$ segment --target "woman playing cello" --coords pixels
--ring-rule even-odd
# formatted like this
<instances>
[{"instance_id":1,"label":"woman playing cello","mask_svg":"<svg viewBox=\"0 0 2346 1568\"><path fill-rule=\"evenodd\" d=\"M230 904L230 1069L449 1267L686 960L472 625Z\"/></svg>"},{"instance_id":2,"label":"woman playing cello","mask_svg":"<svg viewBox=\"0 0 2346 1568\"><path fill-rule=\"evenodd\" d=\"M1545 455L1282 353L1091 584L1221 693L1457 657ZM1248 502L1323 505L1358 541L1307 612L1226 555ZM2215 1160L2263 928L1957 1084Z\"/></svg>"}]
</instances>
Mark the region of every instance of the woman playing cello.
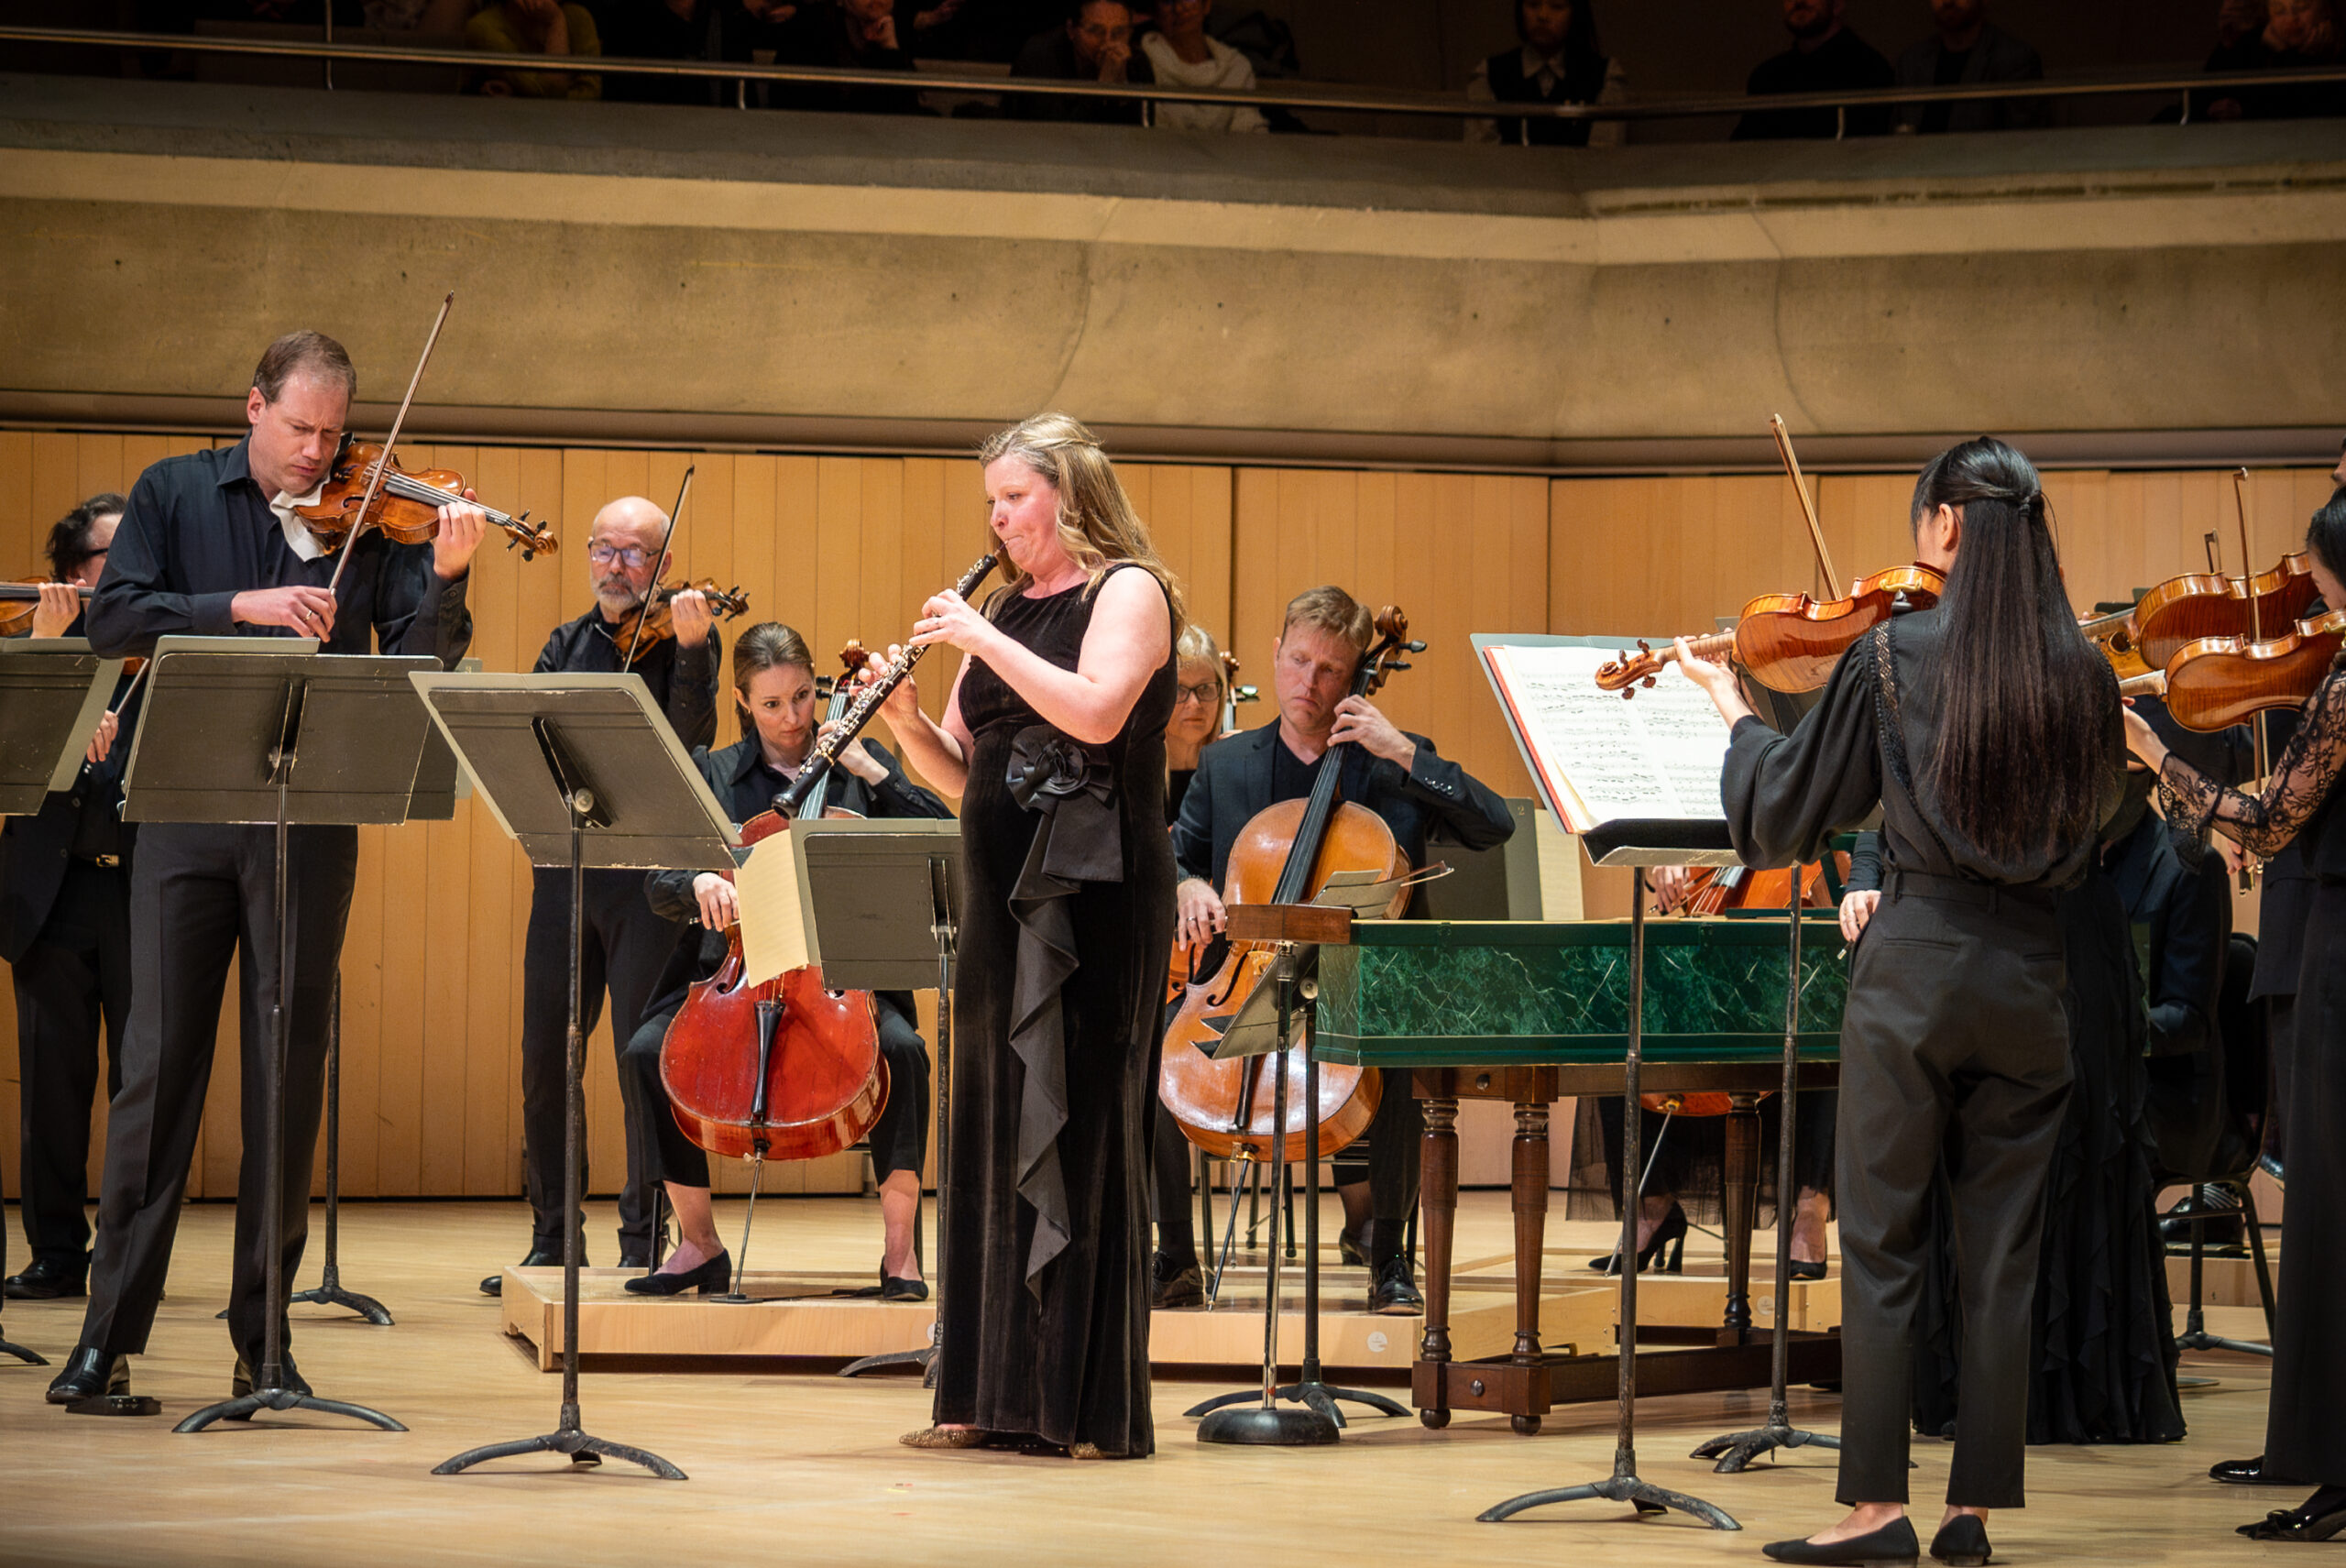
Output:
<instances>
[{"instance_id":1,"label":"woman playing cello","mask_svg":"<svg viewBox=\"0 0 2346 1568\"><path fill-rule=\"evenodd\" d=\"M729 1258L713 1226L707 1158L669 1113L659 1065L663 1042L693 982L714 974L727 949L724 933L739 917L731 879L723 873L674 871L651 873L646 893L656 913L689 925L642 1020L627 1045L623 1064L654 1114L657 1166L683 1236L659 1270L626 1282L635 1294L672 1295L696 1288L705 1294L728 1288ZM778 621L751 627L736 644L732 657L736 698L744 718L744 740L721 751L695 752L711 790L732 816L743 822L771 809L818 740L813 656L801 634ZM927 1050L916 1029L911 993L878 992L872 1000L891 1089L869 1138L885 1230L879 1293L886 1299L926 1299L927 1293L913 1243L929 1113ZM944 802L909 781L885 749L865 740L845 747L826 784L831 803L866 817L946 817Z\"/></svg>"},{"instance_id":2,"label":"woman playing cello","mask_svg":"<svg viewBox=\"0 0 2346 1568\"><path fill-rule=\"evenodd\" d=\"M1906 1514L1913 1314L1923 1261L1919 1225L1934 1167L1950 1139L1967 1352L1959 1430L1935 1556L1959 1563L1987 1560L1986 1510L2021 1505L2029 1342L2011 1326L2029 1321L2045 1178L2070 1081L2056 891L2077 877L2122 789L2121 711L2110 666L2078 631L2064 594L2044 498L2034 466L2005 444L1983 437L1944 452L1922 471L1911 508L1919 560L1948 573L1938 605L1877 626L1842 657L1819 705L1786 736L1756 720L1726 667L1680 656L1733 727L1721 788L1736 847L1748 865L1781 866L1815 858L1829 834L1883 810L1884 895L1854 955L1842 1037L1837 1183L1844 1264L1844 1420L1837 1497L1854 1511L1816 1536L1767 1546L1776 1561L1818 1564L1914 1559L1919 1546Z\"/></svg>"}]
</instances>

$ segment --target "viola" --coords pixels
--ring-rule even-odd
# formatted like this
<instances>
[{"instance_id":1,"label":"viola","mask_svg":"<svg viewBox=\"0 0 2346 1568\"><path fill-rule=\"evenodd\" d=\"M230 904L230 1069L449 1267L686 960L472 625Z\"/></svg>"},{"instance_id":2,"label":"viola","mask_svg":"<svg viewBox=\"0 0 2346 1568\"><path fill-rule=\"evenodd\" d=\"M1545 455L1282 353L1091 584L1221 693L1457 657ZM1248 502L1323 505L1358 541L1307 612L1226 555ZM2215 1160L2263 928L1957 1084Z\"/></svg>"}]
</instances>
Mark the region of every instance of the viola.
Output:
<instances>
[{"instance_id":1,"label":"viola","mask_svg":"<svg viewBox=\"0 0 2346 1568\"><path fill-rule=\"evenodd\" d=\"M1782 693L1806 692L1823 687L1842 655L1858 638L1890 618L1901 599L1913 608L1928 608L1945 589L1944 575L1931 567L1918 564L1887 569L1855 581L1847 597L1820 602L1805 593L1762 595L1747 602L1733 630L1686 639L1694 656L1710 661L1731 659L1760 685ZM1657 652L1641 640L1634 655L1627 650L1599 668L1595 677L1600 688L1633 696L1638 686L1652 686L1661 668L1678 657L1674 647Z\"/></svg>"},{"instance_id":2,"label":"viola","mask_svg":"<svg viewBox=\"0 0 2346 1568\"><path fill-rule=\"evenodd\" d=\"M2273 569L2246 578L2214 573L2190 573L2170 578L2147 591L2131 609L2081 621L2080 630L2120 658L2132 652L2152 671L2164 671L2187 644L2206 639L2251 639L2259 628L2286 627L2308 614L2318 595L2306 552L2286 554Z\"/></svg>"},{"instance_id":3,"label":"viola","mask_svg":"<svg viewBox=\"0 0 2346 1568\"><path fill-rule=\"evenodd\" d=\"M2180 647L2163 669L2120 683L2121 694L2161 696L2169 712L2184 729L2213 732L2242 722L2263 711L2300 707L2324 680L2346 640L2346 609L2297 621L2289 633L2262 641L2237 636L2199 638Z\"/></svg>"},{"instance_id":4,"label":"viola","mask_svg":"<svg viewBox=\"0 0 2346 1568\"><path fill-rule=\"evenodd\" d=\"M633 651L674 635L671 602L675 596L689 590L700 592L718 619L735 620L750 609L746 595L738 585L730 591L719 588L714 579L705 578L698 581L681 581L654 587L645 599L629 610L608 628L610 635L620 647Z\"/></svg>"},{"instance_id":5,"label":"viola","mask_svg":"<svg viewBox=\"0 0 2346 1568\"><path fill-rule=\"evenodd\" d=\"M1204 978L1188 986L1164 1040L1159 1096L1186 1135L1213 1158L1262 1157L1281 1136L1287 1159L1324 1158L1341 1150L1366 1130L1382 1098L1376 1069L1325 1063L1319 1066L1319 1103L1307 1102L1301 1045L1243 1058L1215 1061L1210 1054L1228 1021L1268 974L1276 956L1269 945L1223 942L1223 957ZM1222 898L1226 904L1308 903L1338 871L1367 871L1398 880L1411 870L1384 819L1362 806L1336 799L1345 744L1329 747L1310 797L1271 805L1245 824L1230 853ZM1388 605L1376 617L1377 641L1363 655L1352 683L1352 695L1365 697L1379 690L1392 671L1407 667L1397 655L1424 648L1408 640L1406 616ZM1288 1124L1275 1126L1275 1070L1288 1077ZM1397 917L1407 905L1407 889L1396 893L1386 915Z\"/></svg>"},{"instance_id":6,"label":"viola","mask_svg":"<svg viewBox=\"0 0 2346 1568\"><path fill-rule=\"evenodd\" d=\"M383 467L384 446L355 442L345 445L334 463L316 502L293 509L329 554L334 553L362 529L376 529L401 544L425 543L437 537L439 507L462 499L467 483L463 474L449 469L434 469L408 473L392 455ZM521 548L524 561L558 550L557 542L549 525L529 523L527 511L517 517L483 506L488 521L508 534L508 548ZM379 482L373 501L360 513L370 486L376 486L379 466Z\"/></svg>"},{"instance_id":7,"label":"viola","mask_svg":"<svg viewBox=\"0 0 2346 1568\"><path fill-rule=\"evenodd\" d=\"M39 578L27 578L0 584L0 638L15 637L26 633L31 626L41 596L40 589L49 580ZM90 586L75 585L77 597L85 606L95 590Z\"/></svg>"}]
</instances>

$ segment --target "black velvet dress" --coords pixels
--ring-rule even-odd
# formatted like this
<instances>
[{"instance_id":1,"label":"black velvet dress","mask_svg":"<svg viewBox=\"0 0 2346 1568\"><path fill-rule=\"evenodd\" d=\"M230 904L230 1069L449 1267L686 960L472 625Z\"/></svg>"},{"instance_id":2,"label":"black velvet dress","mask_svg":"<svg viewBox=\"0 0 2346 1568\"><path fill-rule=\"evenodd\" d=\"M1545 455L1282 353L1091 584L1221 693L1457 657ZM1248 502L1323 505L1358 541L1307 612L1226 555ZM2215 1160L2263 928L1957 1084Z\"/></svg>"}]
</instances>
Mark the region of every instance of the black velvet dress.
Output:
<instances>
[{"instance_id":1,"label":"black velvet dress","mask_svg":"<svg viewBox=\"0 0 2346 1568\"><path fill-rule=\"evenodd\" d=\"M1138 1457L1154 1451L1148 1362L1150 1131L1156 1099L1159 1010L1174 920L1175 862L1164 824L1164 729L1173 708L1177 668L1170 658L1149 680L1118 736L1105 746L1080 747L1048 726L984 663L973 660L960 684L960 712L974 741L962 803L963 907L956 1011L949 1213L941 1262L942 1334L935 1420ZM999 600L992 618L1010 636L1061 668L1075 667L1096 596L1080 586L1054 596Z\"/></svg>"}]
</instances>

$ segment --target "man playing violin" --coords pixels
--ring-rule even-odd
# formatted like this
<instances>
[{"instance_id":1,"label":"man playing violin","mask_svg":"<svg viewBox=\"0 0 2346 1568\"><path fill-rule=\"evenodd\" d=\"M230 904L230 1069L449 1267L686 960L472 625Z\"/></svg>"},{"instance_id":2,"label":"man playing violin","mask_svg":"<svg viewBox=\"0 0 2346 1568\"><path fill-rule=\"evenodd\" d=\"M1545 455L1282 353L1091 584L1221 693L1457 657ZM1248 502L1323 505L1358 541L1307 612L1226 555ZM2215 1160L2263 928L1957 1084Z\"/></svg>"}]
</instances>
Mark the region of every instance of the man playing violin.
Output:
<instances>
[{"instance_id":1,"label":"man playing violin","mask_svg":"<svg viewBox=\"0 0 2346 1568\"><path fill-rule=\"evenodd\" d=\"M656 1170L677 1217L681 1241L658 1271L626 1282L630 1293L667 1296L696 1288L706 1294L729 1288L729 1258L713 1225L707 1158L669 1113L660 1069L661 1047L692 983L714 975L727 953L726 931L739 921L739 910L730 873L681 870L652 872L644 893L654 910L688 925L658 986L659 995L625 1049L622 1075L654 1113ZM764 622L745 631L733 652L733 674L746 736L733 747L694 754L714 795L738 823L766 814L801 771L820 736L813 659L802 635L781 622ZM888 1300L919 1300L928 1296L914 1241L929 1118L929 1061L910 992L881 992L871 997L890 1090L868 1136L883 1218L883 1249L876 1294ZM911 781L886 749L867 738L846 744L821 786L826 805L869 817L950 817L943 800Z\"/></svg>"},{"instance_id":2,"label":"man playing violin","mask_svg":"<svg viewBox=\"0 0 2346 1568\"><path fill-rule=\"evenodd\" d=\"M162 1289L191 1158L201 1126L219 1014L231 959L240 973L243 1154L228 1321L238 1361L232 1388L243 1393L258 1361L269 1311L283 1315L285 1300L264 1301L267 1248L278 1247L288 1283L301 1258L320 1111L327 1022L355 875L357 835L351 827L301 826L290 830L287 901L294 957L283 1094L284 1212L264 1214L264 1102L272 1054L269 1021L278 992L275 835L270 828L155 822L140 833L131 890L131 1003L121 1051L122 1088L112 1102L90 1299L80 1344L48 1393L59 1404L127 1387L127 1356L144 1351ZM282 336L261 356L247 399L248 436L233 445L166 458L145 470L132 491L86 619L90 643L104 656L149 655L159 637L182 633L315 638L323 652L427 654L453 668L469 645L468 569L488 525L469 493L439 508L434 541L410 546L371 531L343 544L350 558L333 589L337 563L293 510L321 488L345 436L356 376L342 345L314 331ZM308 1391L288 1354L285 1387Z\"/></svg>"},{"instance_id":3,"label":"man playing violin","mask_svg":"<svg viewBox=\"0 0 2346 1568\"><path fill-rule=\"evenodd\" d=\"M1493 849L1511 837L1514 821L1503 799L1436 751L1429 738L1398 729L1368 699L1348 694L1374 633L1371 613L1340 587L1312 588L1290 601L1272 658L1277 719L1204 751L1172 833L1179 873L1177 942L1205 942L1227 924L1221 895L1232 848L1249 819L1273 804L1307 797L1332 747L1352 743L1340 759L1340 797L1383 817L1412 866L1424 864L1430 837L1436 832L1470 850ZM1409 1314L1423 1308L1403 1244L1408 1216L1416 1200L1422 1113L1401 1085L1385 1093L1364 1142L1335 1157L1335 1179L1344 1208L1343 1255L1369 1265L1372 1311ZM1198 1259L1160 1253L1155 1261L1158 1295L1178 1297ZM1178 1192L1159 1194L1161 1213L1185 1202Z\"/></svg>"},{"instance_id":4,"label":"man playing violin","mask_svg":"<svg viewBox=\"0 0 2346 1568\"><path fill-rule=\"evenodd\" d=\"M24 1227L33 1255L29 1266L5 1282L11 1298L51 1299L82 1296L87 1273L86 1173L92 1101L97 1087L101 1023L108 1044L108 1097L120 1088L121 1041L129 1003L129 828L120 821L122 753L111 750L118 716L106 712L71 788L49 795L37 814L11 818L0 829L0 958L11 964L16 1006L21 1094L20 1169ZM87 499L53 526L47 548L53 573L31 618L30 635L41 639L83 635L83 609L78 589L96 585L126 501L119 494L103 493Z\"/></svg>"},{"instance_id":5,"label":"man playing violin","mask_svg":"<svg viewBox=\"0 0 2346 1568\"><path fill-rule=\"evenodd\" d=\"M635 622L672 562L662 554L670 519L654 502L630 495L609 502L595 517L586 550L597 601L593 609L553 630L532 670L535 674L635 674L641 676L682 746L690 751L713 741L721 641L706 597L689 589L668 598L669 635L635 634ZM521 1062L527 1190L533 1214L532 1242L521 1266L549 1266L562 1263L565 1176L565 1052L571 951L568 872L539 868L525 942ZM585 872L581 1028L591 1033L608 995L615 1048L623 1053L681 933L678 922L652 912L639 872L607 869ZM656 1215L653 1126L665 1106L643 1102L625 1071L620 1074L627 1169L619 1204L620 1266L641 1267L652 1262ZM501 1271L480 1281L483 1294L500 1295Z\"/></svg>"}]
</instances>

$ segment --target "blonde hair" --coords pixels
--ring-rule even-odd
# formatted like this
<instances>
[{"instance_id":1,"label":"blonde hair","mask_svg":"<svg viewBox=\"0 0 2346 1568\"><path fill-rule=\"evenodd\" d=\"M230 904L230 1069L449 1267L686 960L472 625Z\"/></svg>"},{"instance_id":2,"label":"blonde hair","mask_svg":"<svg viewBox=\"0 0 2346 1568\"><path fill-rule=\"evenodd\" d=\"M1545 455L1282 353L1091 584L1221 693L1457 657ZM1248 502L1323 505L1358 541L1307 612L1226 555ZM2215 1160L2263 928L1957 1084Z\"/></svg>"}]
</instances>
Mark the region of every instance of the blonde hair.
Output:
<instances>
[{"instance_id":1,"label":"blonde hair","mask_svg":"<svg viewBox=\"0 0 2346 1568\"><path fill-rule=\"evenodd\" d=\"M1368 609L1340 587L1326 584L1297 595L1286 608L1281 635L1299 624L1310 627L1348 642L1357 653L1365 653L1376 635L1374 619Z\"/></svg>"},{"instance_id":2,"label":"blonde hair","mask_svg":"<svg viewBox=\"0 0 2346 1568\"><path fill-rule=\"evenodd\" d=\"M1175 643L1176 669L1186 663L1202 662L1211 667L1217 688L1216 706L1220 707L1229 696L1230 678L1216 641L1207 628L1200 624L1191 623L1181 631Z\"/></svg>"},{"instance_id":3,"label":"blonde hair","mask_svg":"<svg viewBox=\"0 0 2346 1568\"><path fill-rule=\"evenodd\" d=\"M1098 441L1083 424L1064 413L1045 411L990 437L978 451L981 465L988 466L1005 456L1014 456L1058 491L1057 530L1059 545L1086 572L1088 594L1115 564L1129 563L1142 567L1158 581L1168 599L1173 631L1178 640L1186 626L1184 597L1178 584L1157 554L1146 525L1137 515ZM1003 601L1029 585L1031 576L1010 566L1010 576L996 597Z\"/></svg>"}]
</instances>

